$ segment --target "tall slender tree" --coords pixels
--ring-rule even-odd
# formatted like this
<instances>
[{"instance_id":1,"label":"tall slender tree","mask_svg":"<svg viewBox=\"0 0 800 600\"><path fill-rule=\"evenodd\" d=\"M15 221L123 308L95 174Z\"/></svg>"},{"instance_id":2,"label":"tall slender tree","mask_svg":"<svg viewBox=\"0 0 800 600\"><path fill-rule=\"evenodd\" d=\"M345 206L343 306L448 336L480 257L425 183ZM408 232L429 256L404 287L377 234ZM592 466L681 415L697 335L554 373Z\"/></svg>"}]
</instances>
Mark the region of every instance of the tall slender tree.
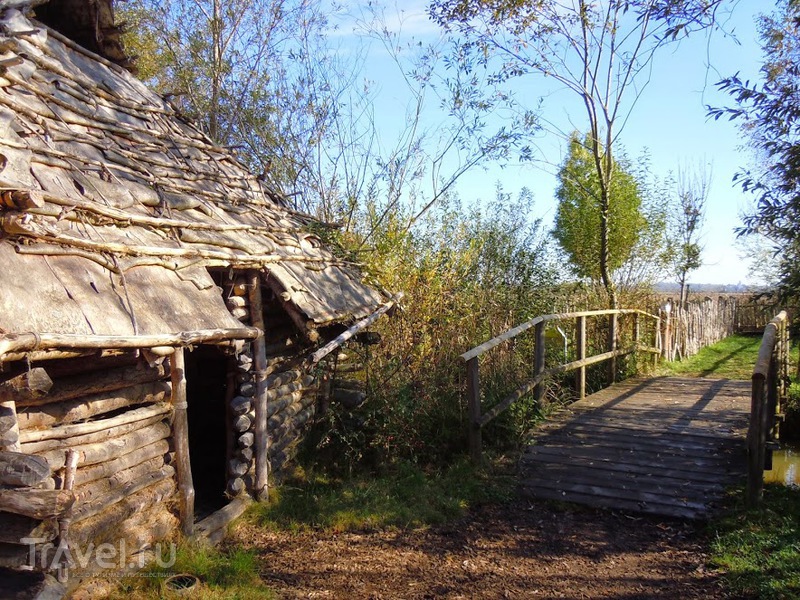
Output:
<instances>
[{"instance_id":1,"label":"tall slender tree","mask_svg":"<svg viewBox=\"0 0 800 600\"><path fill-rule=\"evenodd\" d=\"M534 2L520 2L516 0L432 0L429 13L437 22L463 36L465 49L478 52L487 66L495 69L497 78L503 80L535 73L551 78L581 101L588 124L590 147L599 187L600 222L597 231L588 233L597 237L599 246L598 269L611 306L617 307L617 294L612 275L610 233L614 228L612 212L615 171L614 151L620 134L648 79L654 56L659 50L693 32L711 27L716 21L716 12L725 0L608 0L601 2L586 0L541 0ZM526 123L536 122L528 113Z\"/></svg>"}]
</instances>

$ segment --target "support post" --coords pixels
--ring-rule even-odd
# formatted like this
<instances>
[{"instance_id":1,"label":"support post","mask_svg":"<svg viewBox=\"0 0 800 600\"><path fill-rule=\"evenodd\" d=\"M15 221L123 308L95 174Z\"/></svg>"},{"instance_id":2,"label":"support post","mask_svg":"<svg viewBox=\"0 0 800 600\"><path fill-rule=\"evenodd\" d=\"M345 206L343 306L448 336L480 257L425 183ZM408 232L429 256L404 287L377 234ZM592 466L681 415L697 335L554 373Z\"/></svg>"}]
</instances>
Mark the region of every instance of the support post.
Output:
<instances>
[{"instance_id":1,"label":"support post","mask_svg":"<svg viewBox=\"0 0 800 600\"><path fill-rule=\"evenodd\" d=\"M481 411L480 401L479 372L479 357L475 356L467 361L467 392L468 414L468 439L471 459L476 465L480 465L482 461L482 435L480 423Z\"/></svg>"},{"instance_id":2,"label":"support post","mask_svg":"<svg viewBox=\"0 0 800 600\"><path fill-rule=\"evenodd\" d=\"M576 318L576 351L577 353L576 360L584 360L586 357L586 316L581 316ZM586 366L581 366L576 370L575 377L575 385L578 398L582 400L585 396L586 382Z\"/></svg>"},{"instance_id":3,"label":"support post","mask_svg":"<svg viewBox=\"0 0 800 600\"><path fill-rule=\"evenodd\" d=\"M618 317L617 313L609 315L608 346L610 352L615 352L617 348L617 333ZM608 367L609 371L608 375L609 385L615 383L617 371L617 360L616 356L611 356Z\"/></svg>"},{"instance_id":4,"label":"support post","mask_svg":"<svg viewBox=\"0 0 800 600\"><path fill-rule=\"evenodd\" d=\"M251 325L261 331L260 335L255 339L252 346L254 365L254 380L256 388L254 397L255 409L255 426L254 449L255 468L254 497L261 501L268 499L268 483L269 469L268 448L269 444L267 427L268 423L267 410L267 366L262 297L260 275L258 270L250 270L248 274L248 289L251 319Z\"/></svg>"},{"instance_id":5,"label":"support post","mask_svg":"<svg viewBox=\"0 0 800 600\"><path fill-rule=\"evenodd\" d=\"M189 449L186 384L184 348L179 346L170 358L172 390L172 402L174 410L174 418L173 431L175 451L176 471L180 501L181 530L184 536L189 537L193 534L194 522L194 506L195 494L191 469Z\"/></svg>"},{"instance_id":6,"label":"support post","mask_svg":"<svg viewBox=\"0 0 800 600\"><path fill-rule=\"evenodd\" d=\"M748 458L748 475L746 487L746 507L753 508L759 504L763 496L764 451L766 438L763 424L765 409L765 380L759 376L754 376L752 380L751 415L747 438Z\"/></svg>"},{"instance_id":7,"label":"support post","mask_svg":"<svg viewBox=\"0 0 800 600\"><path fill-rule=\"evenodd\" d=\"M535 334L534 378L540 378L545 369L545 331L546 323L543 320L535 325ZM540 381L534 386L534 399L538 407L541 406L542 400L544 396L544 383Z\"/></svg>"}]
</instances>

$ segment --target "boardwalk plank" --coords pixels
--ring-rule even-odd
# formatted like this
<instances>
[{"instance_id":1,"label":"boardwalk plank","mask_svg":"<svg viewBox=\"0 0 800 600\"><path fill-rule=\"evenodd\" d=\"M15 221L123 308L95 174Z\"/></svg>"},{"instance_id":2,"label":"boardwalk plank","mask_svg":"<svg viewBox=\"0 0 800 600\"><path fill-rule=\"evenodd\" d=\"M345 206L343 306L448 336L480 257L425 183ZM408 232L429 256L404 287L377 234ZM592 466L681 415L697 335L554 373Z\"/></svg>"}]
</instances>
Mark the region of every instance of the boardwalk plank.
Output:
<instances>
[{"instance_id":1,"label":"boardwalk plank","mask_svg":"<svg viewBox=\"0 0 800 600\"><path fill-rule=\"evenodd\" d=\"M649 380L637 379L616 384L571 405L534 432L534 444L527 449L520 463L523 493L536 498L568 501L598 507L684 518L705 518L724 494L725 486L743 479L745 474L744 440L749 412L750 382L677 378L657 378Z\"/></svg>"}]
</instances>

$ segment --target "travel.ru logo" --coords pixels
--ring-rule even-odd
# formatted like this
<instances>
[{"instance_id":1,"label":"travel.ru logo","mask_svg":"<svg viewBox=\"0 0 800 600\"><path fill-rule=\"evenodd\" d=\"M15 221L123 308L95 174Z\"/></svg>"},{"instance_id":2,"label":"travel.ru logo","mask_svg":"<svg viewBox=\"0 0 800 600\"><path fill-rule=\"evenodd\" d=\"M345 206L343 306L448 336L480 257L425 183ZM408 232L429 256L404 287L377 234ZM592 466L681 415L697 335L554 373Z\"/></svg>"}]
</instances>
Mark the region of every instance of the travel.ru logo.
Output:
<instances>
[{"instance_id":1,"label":"travel.ru logo","mask_svg":"<svg viewBox=\"0 0 800 600\"><path fill-rule=\"evenodd\" d=\"M130 553L123 538L116 543L90 543L82 548L77 545L57 544L47 542L47 538L22 538L21 542L29 546L28 566L46 571L57 571L59 580L65 580L70 574L89 575L102 570L104 575L111 575L115 569L120 576L137 569L142 569L149 558L153 558L156 566L162 569L167 569L175 565L176 559L176 544L171 542L164 545L156 542L151 553L140 552Z\"/></svg>"}]
</instances>

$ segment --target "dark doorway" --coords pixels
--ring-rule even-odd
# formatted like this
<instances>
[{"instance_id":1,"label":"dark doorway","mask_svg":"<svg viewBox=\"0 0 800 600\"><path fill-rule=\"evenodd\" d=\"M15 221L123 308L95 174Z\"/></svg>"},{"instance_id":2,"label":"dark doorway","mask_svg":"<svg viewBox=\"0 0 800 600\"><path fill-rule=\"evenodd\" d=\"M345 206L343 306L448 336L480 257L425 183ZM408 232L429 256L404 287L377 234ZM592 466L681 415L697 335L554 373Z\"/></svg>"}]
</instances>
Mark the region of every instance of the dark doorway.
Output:
<instances>
[{"instance_id":1,"label":"dark doorway","mask_svg":"<svg viewBox=\"0 0 800 600\"><path fill-rule=\"evenodd\" d=\"M186 354L186 370L190 456L195 494L195 518L199 520L225 505L227 449L226 451L227 419L225 405L229 358L214 346L201 346Z\"/></svg>"}]
</instances>

